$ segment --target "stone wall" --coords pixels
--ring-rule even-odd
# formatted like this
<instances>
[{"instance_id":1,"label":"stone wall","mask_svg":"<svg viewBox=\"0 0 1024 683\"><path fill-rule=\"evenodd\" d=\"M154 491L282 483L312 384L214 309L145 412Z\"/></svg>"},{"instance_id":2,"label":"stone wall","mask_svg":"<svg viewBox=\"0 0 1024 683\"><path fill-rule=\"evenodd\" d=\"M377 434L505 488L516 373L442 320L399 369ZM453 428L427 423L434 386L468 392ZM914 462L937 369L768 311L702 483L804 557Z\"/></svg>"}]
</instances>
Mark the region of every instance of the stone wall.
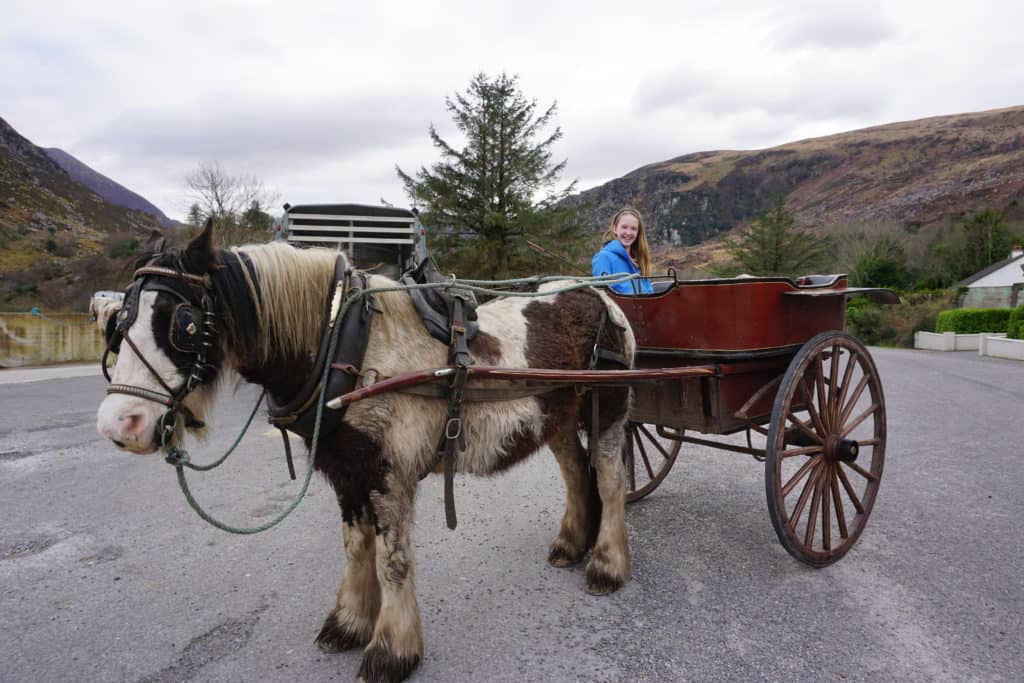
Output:
<instances>
[{"instance_id":1,"label":"stone wall","mask_svg":"<svg viewBox=\"0 0 1024 683\"><path fill-rule=\"evenodd\" d=\"M99 362L105 348L105 340L88 314L75 313L46 315L35 315L19 313L0 313L0 368L45 365L68 362Z\"/></svg>"},{"instance_id":2,"label":"stone wall","mask_svg":"<svg viewBox=\"0 0 1024 683\"><path fill-rule=\"evenodd\" d=\"M961 308L1002 308L1011 307L1012 292L1012 286L1003 286L1001 287L969 287L961 303Z\"/></svg>"}]
</instances>

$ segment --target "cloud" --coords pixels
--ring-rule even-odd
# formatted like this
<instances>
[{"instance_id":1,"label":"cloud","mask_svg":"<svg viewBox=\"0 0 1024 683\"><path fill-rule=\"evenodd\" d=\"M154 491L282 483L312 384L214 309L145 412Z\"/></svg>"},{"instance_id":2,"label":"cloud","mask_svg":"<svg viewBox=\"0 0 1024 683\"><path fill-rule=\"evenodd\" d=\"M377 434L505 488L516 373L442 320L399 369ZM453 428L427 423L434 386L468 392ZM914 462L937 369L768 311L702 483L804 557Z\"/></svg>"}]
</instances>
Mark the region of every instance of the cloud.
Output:
<instances>
[{"instance_id":1,"label":"cloud","mask_svg":"<svg viewBox=\"0 0 1024 683\"><path fill-rule=\"evenodd\" d=\"M423 114L436 108L430 100L412 95L380 94L333 100L298 99L256 100L243 103L229 97L209 99L189 107L132 110L119 115L84 140L84 146L105 149L122 156L145 158L150 163L186 160L216 160L241 165L298 167L320 163L341 157L357 157L369 150L398 147L417 137L425 137L428 121Z\"/></svg>"},{"instance_id":2,"label":"cloud","mask_svg":"<svg viewBox=\"0 0 1024 683\"><path fill-rule=\"evenodd\" d=\"M673 109L720 116L733 116L751 112L763 112L772 116L798 117L804 119L871 117L878 111L881 101L878 85L861 76L834 69L828 64L804 62L787 67L781 65L754 71L734 71L713 73L683 65L650 75L639 83L633 98L633 113L640 115L666 109Z\"/></svg>"},{"instance_id":3,"label":"cloud","mask_svg":"<svg viewBox=\"0 0 1024 683\"><path fill-rule=\"evenodd\" d=\"M842 14L830 16L807 16L785 23L774 32L773 41L776 46L784 50L811 48L840 49L862 49L872 47L892 39L897 33L896 29L877 16L862 14Z\"/></svg>"}]
</instances>

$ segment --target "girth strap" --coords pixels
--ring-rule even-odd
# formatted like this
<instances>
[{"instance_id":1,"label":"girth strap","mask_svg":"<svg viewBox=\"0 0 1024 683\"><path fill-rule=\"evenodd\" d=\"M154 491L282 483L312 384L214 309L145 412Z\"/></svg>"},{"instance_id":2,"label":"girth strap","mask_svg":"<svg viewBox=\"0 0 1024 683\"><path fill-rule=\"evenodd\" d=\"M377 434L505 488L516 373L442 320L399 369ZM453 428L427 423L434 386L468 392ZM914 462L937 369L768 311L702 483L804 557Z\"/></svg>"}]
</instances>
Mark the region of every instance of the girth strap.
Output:
<instances>
[{"instance_id":1,"label":"girth strap","mask_svg":"<svg viewBox=\"0 0 1024 683\"><path fill-rule=\"evenodd\" d=\"M458 525L453 493L456 455L459 451L465 449L465 433L462 415L462 406L469 367L472 363L466 338L466 324L464 318L463 300L456 294L452 301L451 318L451 329L449 343L449 364L456 366L448 392L448 411L433 464L428 473L435 468L438 460L443 460L444 468L444 493L446 524L449 529L454 530Z\"/></svg>"}]
</instances>

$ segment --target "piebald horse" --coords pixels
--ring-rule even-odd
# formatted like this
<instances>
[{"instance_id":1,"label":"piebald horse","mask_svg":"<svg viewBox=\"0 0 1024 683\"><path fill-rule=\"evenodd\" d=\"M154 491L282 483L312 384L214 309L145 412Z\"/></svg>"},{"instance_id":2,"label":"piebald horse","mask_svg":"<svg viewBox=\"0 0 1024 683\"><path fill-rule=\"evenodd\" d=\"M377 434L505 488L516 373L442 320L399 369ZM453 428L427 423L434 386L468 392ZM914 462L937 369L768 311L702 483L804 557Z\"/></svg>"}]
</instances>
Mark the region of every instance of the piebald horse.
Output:
<instances>
[{"instance_id":1,"label":"piebald horse","mask_svg":"<svg viewBox=\"0 0 1024 683\"><path fill-rule=\"evenodd\" d=\"M262 386L282 405L294 397L313 368L312 358L320 339L337 252L318 249L297 249L281 242L216 250L210 224L182 250L172 249L147 257L142 276L158 284L143 288L112 372L112 386L137 387L136 393L109 393L98 409L97 430L121 449L142 454L158 450L157 429L167 408L152 397L178 392L192 430L203 428L217 384L233 373ZM315 642L330 653L365 646L359 677L367 681L401 681L411 674L423 656L421 622L415 594L410 536L418 481L434 464L435 449L447 415L447 401L394 391L351 404L339 428L321 438L313 465L332 485L341 509L345 562L337 597ZM606 595L622 586L631 569L624 516L626 481L620 454L631 393L624 387L602 388L595 464L591 468L579 434L590 429L589 394L569 387L538 395L464 405L465 448L457 454L456 471L484 475L507 469L547 445L557 459L567 490L564 515L549 552L549 563L561 567L577 564L592 550L585 572L586 590ZM479 331L468 346L474 363L511 368L587 369L599 334L603 347L633 362L636 341L622 312L603 292L587 288L537 298L501 297L478 307ZM362 367L386 376L447 365L447 347L430 336L405 291L377 293ZM211 307L217 338L199 366L190 350L175 342L181 306ZM394 286L393 280L369 275L368 287ZM180 424L171 438L179 442L186 430Z\"/></svg>"}]
</instances>

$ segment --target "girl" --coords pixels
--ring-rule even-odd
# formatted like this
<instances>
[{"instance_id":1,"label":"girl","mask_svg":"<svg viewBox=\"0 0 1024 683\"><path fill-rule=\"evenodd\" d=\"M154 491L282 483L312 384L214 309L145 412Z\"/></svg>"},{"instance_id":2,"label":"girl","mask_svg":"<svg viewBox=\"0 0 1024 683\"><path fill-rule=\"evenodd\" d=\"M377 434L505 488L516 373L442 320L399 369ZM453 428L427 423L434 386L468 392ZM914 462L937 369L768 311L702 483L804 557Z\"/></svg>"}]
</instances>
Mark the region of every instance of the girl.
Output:
<instances>
[{"instance_id":1,"label":"girl","mask_svg":"<svg viewBox=\"0 0 1024 683\"><path fill-rule=\"evenodd\" d=\"M623 294L643 293L654 293L648 277L651 273L650 255L642 218L637 210L630 207L621 208L613 217L610 226L603 236L604 245L600 251L595 254L592 260L592 272L594 276L638 273L645 277L609 286L615 291Z\"/></svg>"}]
</instances>

